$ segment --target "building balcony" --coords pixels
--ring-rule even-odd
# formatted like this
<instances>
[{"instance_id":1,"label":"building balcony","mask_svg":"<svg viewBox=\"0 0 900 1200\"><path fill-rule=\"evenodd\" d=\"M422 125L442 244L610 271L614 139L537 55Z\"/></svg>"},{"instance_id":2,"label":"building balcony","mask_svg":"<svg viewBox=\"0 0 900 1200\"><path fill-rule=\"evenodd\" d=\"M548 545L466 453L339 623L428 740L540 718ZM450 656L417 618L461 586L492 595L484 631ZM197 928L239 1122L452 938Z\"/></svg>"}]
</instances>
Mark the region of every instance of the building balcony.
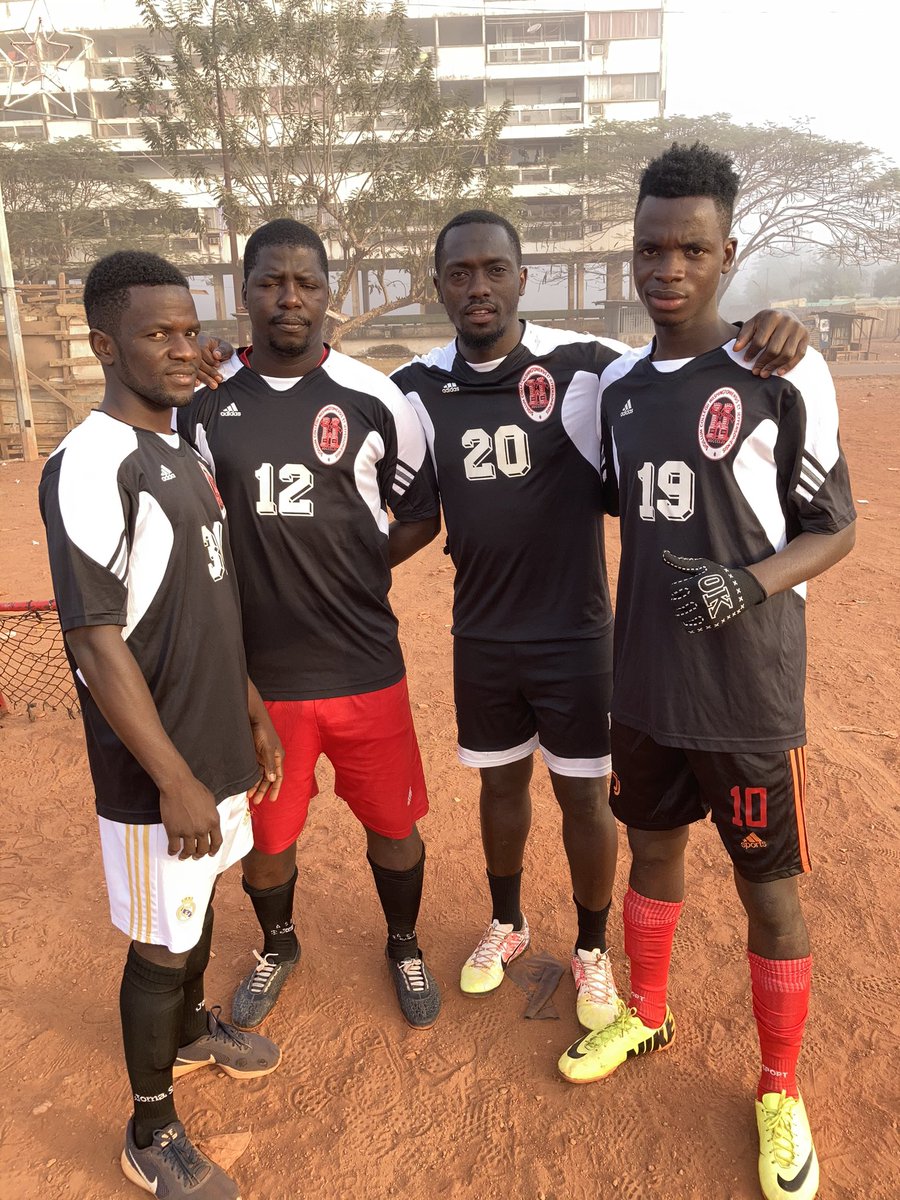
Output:
<instances>
[{"instance_id":1,"label":"building balcony","mask_svg":"<svg viewBox=\"0 0 900 1200\"><path fill-rule=\"evenodd\" d=\"M583 123L583 106L578 103L559 105L516 105L511 108L507 120L507 127L517 126L549 125L568 126Z\"/></svg>"},{"instance_id":2,"label":"building balcony","mask_svg":"<svg viewBox=\"0 0 900 1200\"><path fill-rule=\"evenodd\" d=\"M527 65L551 63L574 62L581 61L584 53L584 46L582 42L562 42L539 44L493 44L485 47L486 53L485 61L489 65Z\"/></svg>"}]
</instances>

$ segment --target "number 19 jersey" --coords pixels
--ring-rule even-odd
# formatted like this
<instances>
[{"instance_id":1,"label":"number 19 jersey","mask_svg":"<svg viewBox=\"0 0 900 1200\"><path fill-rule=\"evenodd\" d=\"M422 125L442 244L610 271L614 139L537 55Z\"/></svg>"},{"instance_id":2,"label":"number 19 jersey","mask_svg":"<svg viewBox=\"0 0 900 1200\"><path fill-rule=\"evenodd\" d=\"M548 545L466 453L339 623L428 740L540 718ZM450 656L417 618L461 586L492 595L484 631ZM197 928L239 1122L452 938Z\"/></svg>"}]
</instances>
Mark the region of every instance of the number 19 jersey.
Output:
<instances>
[{"instance_id":1,"label":"number 19 jersey","mask_svg":"<svg viewBox=\"0 0 900 1200\"><path fill-rule=\"evenodd\" d=\"M803 700L806 668L805 583L777 594L716 629L691 635L676 617L669 596L678 574L663 561L663 551L740 567L771 557L804 531L833 535L855 520L846 464L838 438L838 414L833 384L824 360L813 350L785 377L758 378L729 344L679 364L650 362L651 346L625 355L602 375L601 425L608 510L620 514L622 549L616 605L613 719L648 734L661 744L700 750L762 752L788 749L805 743Z\"/></svg>"},{"instance_id":2,"label":"number 19 jersey","mask_svg":"<svg viewBox=\"0 0 900 1200\"><path fill-rule=\"evenodd\" d=\"M495 642L528 642L596 638L609 627L611 615L604 559L599 441L596 418L601 372L627 347L580 334L525 324L521 341L492 371L477 371L460 356L454 342L404 366L392 376L411 401L423 424L435 465L448 536L448 549L456 568L453 632L455 636Z\"/></svg>"},{"instance_id":3,"label":"number 19 jersey","mask_svg":"<svg viewBox=\"0 0 900 1200\"><path fill-rule=\"evenodd\" d=\"M399 521L425 520L438 512L436 489L421 427L407 401L382 373L330 349L321 364L284 390L278 390L245 364L214 391L203 389L178 416L179 428L211 465L228 512L231 542L238 573L249 676L266 700L302 700L361 694L396 684L405 674L395 618L389 604L388 505Z\"/></svg>"}]
</instances>

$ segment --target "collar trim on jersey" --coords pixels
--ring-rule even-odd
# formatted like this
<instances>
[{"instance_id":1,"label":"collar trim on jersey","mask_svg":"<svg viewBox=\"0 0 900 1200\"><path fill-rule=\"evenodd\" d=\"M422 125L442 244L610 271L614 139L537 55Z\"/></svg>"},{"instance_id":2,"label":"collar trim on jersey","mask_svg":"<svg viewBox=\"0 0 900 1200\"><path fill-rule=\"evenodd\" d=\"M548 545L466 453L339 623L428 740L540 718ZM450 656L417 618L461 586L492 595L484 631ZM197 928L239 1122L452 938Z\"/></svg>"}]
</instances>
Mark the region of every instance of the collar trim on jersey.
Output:
<instances>
[{"instance_id":1,"label":"collar trim on jersey","mask_svg":"<svg viewBox=\"0 0 900 1200\"><path fill-rule=\"evenodd\" d=\"M242 364L253 370L250 358L253 349L252 344L238 350L238 357ZM323 352L319 361L313 369L321 367L326 360L330 353L331 349L330 344L324 343Z\"/></svg>"}]
</instances>

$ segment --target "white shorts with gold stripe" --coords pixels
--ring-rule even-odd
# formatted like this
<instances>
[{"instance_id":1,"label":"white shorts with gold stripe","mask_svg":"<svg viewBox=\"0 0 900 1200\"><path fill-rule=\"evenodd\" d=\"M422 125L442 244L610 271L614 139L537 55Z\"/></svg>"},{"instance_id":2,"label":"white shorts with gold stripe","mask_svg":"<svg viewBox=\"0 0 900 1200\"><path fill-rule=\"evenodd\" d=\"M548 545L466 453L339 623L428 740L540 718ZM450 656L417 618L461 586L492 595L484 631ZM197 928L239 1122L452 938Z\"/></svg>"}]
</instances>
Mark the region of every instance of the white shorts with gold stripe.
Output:
<instances>
[{"instance_id":1,"label":"white shorts with gold stripe","mask_svg":"<svg viewBox=\"0 0 900 1200\"><path fill-rule=\"evenodd\" d=\"M215 856L183 860L168 854L168 837L162 824L126 824L99 817L102 854L113 924L136 941L167 947L172 953L183 953L193 948L199 940L211 894L218 875L245 856L253 845L252 826L246 792L218 803L223 844Z\"/></svg>"}]
</instances>

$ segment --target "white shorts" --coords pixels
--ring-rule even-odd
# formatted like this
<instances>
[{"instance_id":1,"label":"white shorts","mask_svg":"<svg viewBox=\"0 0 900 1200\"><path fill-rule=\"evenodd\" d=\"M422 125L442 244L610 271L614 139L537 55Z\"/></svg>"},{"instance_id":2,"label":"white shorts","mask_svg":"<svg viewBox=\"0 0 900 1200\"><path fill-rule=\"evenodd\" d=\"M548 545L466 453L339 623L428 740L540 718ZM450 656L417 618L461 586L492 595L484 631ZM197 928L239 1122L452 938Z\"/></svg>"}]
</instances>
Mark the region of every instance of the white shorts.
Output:
<instances>
[{"instance_id":1,"label":"white shorts","mask_svg":"<svg viewBox=\"0 0 900 1200\"><path fill-rule=\"evenodd\" d=\"M215 857L182 860L168 854L168 837L162 824L126 824L99 817L102 854L113 925L138 942L166 946L172 953L183 953L193 948L199 941L207 908L217 877L249 852L253 844L252 826L246 792L220 802L218 806L223 843Z\"/></svg>"}]
</instances>

